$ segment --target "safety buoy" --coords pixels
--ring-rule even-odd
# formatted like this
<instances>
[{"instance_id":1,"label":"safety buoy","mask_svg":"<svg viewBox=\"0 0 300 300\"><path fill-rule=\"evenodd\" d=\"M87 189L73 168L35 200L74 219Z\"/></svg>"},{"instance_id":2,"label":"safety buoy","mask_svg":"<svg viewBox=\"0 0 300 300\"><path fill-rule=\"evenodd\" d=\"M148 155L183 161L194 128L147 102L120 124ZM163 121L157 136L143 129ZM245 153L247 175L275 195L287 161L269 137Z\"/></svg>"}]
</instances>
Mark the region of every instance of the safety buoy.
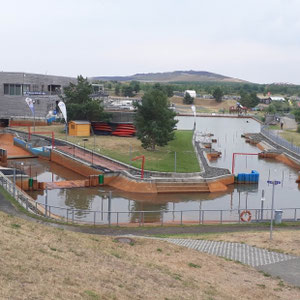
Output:
<instances>
[{"instance_id":1,"label":"safety buoy","mask_svg":"<svg viewBox=\"0 0 300 300\"><path fill-rule=\"evenodd\" d=\"M240 218L242 222L250 222L252 215L250 211L249 210L245 210L240 214Z\"/></svg>"}]
</instances>

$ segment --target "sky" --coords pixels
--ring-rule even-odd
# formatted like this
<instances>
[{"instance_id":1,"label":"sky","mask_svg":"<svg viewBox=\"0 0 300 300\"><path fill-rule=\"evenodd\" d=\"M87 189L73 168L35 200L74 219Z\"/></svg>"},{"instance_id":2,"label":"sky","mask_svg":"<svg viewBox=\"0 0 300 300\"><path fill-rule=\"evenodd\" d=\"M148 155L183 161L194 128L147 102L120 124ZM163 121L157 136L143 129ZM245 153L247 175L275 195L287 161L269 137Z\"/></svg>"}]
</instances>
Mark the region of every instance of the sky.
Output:
<instances>
[{"instance_id":1,"label":"sky","mask_svg":"<svg viewBox=\"0 0 300 300\"><path fill-rule=\"evenodd\" d=\"M55 75L74 76L81 74L87 77L105 75L132 75L138 73L161 72L180 70L192 70L212 72L253 82L262 83L283 82L300 84L300 0L72 0L0 0L0 71L26 72Z\"/></svg>"}]
</instances>

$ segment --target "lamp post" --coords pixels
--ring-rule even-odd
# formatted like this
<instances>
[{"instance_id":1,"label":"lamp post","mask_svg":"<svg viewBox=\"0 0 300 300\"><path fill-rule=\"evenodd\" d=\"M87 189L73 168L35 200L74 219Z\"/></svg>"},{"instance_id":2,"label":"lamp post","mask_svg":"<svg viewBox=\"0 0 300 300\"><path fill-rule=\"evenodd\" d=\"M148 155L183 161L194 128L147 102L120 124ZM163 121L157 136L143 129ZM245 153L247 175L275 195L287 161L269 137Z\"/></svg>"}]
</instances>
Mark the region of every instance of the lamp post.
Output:
<instances>
[{"instance_id":1,"label":"lamp post","mask_svg":"<svg viewBox=\"0 0 300 300\"><path fill-rule=\"evenodd\" d=\"M84 157L85 155L85 142L89 141L88 140L87 138L83 138L84 146Z\"/></svg>"},{"instance_id":2,"label":"lamp post","mask_svg":"<svg viewBox=\"0 0 300 300\"><path fill-rule=\"evenodd\" d=\"M275 185L277 185L281 183L280 181L274 181L276 180L271 181L269 180L266 182L273 185L272 190L272 201L271 214L270 231L270 240L272 240L273 223L273 214L274 206L275 190Z\"/></svg>"}]
</instances>

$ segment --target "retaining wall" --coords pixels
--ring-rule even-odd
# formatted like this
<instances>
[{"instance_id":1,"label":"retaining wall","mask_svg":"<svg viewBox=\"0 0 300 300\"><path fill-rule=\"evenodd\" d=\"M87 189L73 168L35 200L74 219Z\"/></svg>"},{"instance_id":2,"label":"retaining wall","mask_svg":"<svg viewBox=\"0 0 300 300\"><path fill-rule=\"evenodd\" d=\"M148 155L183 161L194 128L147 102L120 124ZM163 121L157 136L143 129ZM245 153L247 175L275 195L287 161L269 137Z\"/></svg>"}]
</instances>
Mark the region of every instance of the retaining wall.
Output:
<instances>
[{"instance_id":1,"label":"retaining wall","mask_svg":"<svg viewBox=\"0 0 300 300\"><path fill-rule=\"evenodd\" d=\"M56 150L51 150L50 160L71 170L77 173L86 177L88 177L91 175L96 175L104 173L100 171L95 169L89 165L83 162L66 155L67 154L62 154L60 153Z\"/></svg>"}]
</instances>

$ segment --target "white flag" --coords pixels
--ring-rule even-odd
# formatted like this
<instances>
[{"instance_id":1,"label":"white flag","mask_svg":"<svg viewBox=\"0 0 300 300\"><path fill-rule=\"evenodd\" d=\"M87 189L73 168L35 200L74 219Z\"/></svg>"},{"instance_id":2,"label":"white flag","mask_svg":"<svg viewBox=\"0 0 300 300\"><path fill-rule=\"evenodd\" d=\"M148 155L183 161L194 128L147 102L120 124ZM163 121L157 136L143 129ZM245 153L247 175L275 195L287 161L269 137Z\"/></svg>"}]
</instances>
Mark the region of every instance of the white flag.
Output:
<instances>
[{"instance_id":1,"label":"white flag","mask_svg":"<svg viewBox=\"0 0 300 300\"><path fill-rule=\"evenodd\" d=\"M33 116L34 114L34 104L32 99L28 97L27 96L25 100L27 104L32 112Z\"/></svg>"},{"instance_id":2,"label":"white flag","mask_svg":"<svg viewBox=\"0 0 300 300\"><path fill-rule=\"evenodd\" d=\"M195 105L192 105L191 108L193 112L195 117L196 117L196 109Z\"/></svg>"},{"instance_id":3,"label":"white flag","mask_svg":"<svg viewBox=\"0 0 300 300\"><path fill-rule=\"evenodd\" d=\"M62 101L61 100L58 104L59 107L62 113L65 120L66 125L67 123L67 115L66 106L64 102Z\"/></svg>"}]
</instances>

